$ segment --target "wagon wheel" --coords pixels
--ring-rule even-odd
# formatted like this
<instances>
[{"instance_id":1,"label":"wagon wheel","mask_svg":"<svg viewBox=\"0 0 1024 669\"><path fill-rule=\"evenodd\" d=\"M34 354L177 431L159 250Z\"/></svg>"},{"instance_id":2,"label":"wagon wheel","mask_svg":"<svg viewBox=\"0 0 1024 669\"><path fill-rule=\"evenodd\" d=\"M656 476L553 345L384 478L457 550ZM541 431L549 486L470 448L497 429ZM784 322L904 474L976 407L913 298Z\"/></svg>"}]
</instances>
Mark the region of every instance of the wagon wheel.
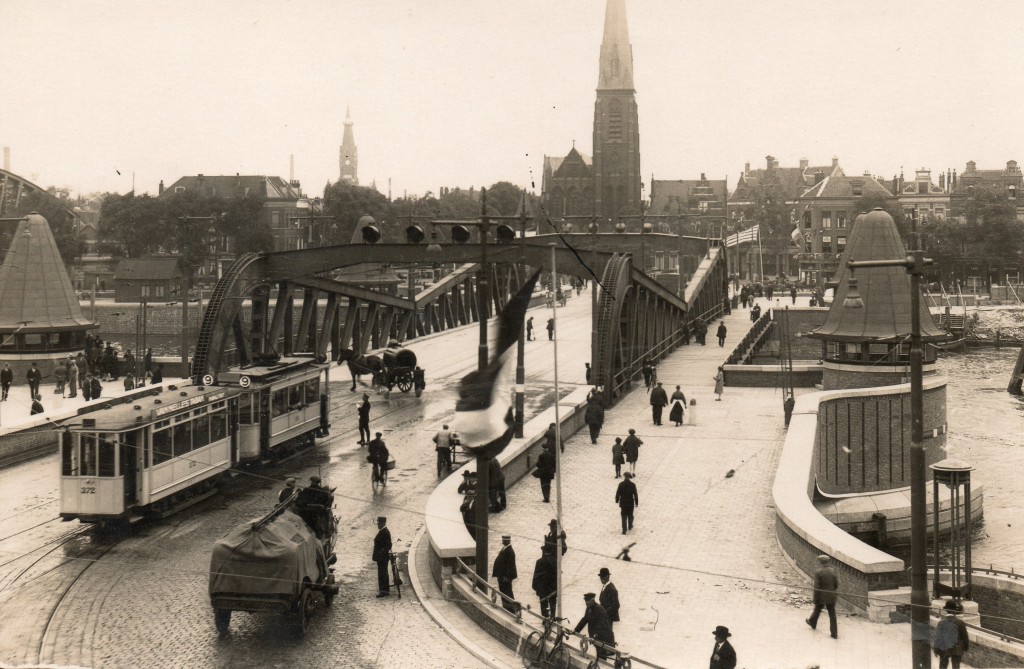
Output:
<instances>
[{"instance_id":1,"label":"wagon wheel","mask_svg":"<svg viewBox=\"0 0 1024 669\"><path fill-rule=\"evenodd\" d=\"M374 390L379 393L384 384L384 377L383 373L379 372L374 372L371 377L372 381L372 386Z\"/></svg>"},{"instance_id":2,"label":"wagon wheel","mask_svg":"<svg viewBox=\"0 0 1024 669\"><path fill-rule=\"evenodd\" d=\"M398 387L403 393L407 392L412 389L413 385L412 378L405 376L398 381Z\"/></svg>"},{"instance_id":3,"label":"wagon wheel","mask_svg":"<svg viewBox=\"0 0 1024 669\"><path fill-rule=\"evenodd\" d=\"M294 627L295 633L299 638L303 638L308 631L314 608L314 601L311 590L304 588L300 596L298 608L295 614Z\"/></svg>"}]
</instances>

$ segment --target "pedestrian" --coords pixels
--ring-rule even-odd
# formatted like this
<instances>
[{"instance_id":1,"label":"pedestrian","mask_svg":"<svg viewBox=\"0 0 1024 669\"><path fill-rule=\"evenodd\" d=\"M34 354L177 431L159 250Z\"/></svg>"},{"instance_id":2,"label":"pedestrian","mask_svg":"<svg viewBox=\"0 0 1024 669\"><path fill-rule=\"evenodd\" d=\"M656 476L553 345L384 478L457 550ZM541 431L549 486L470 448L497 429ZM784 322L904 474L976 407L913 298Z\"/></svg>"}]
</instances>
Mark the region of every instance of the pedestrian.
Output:
<instances>
[{"instance_id":1,"label":"pedestrian","mask_svg":"<svg viewBox=\"0 0 1024 669\"><path fill-rule=\"evenodd\" d=\"M817 560L819 566L814 575L814 608L810 617L805 622L814 630L823 607L829 613L830 628L830 634L833 639L837 639L837 619L835 608L839 583L837 575L829 564L830 558L826 555L818 555Z\"/></svg>"},{"instance_id":2,"label":"pedestrian","mask_svg":"<svg viewBox=\"0 0 1024 669\"><path fill-rule=\"evenodd\" d=\"M41 403L41 396L37 395L33 395L30 411L30 415L34 415L43 413L44 411L43 405Z\"/></svg>"},{"instance_id":3,"label":"pedestrian","mask_svg":"<svg viewBox=\"0 0 1024 669\"><path fill-rule=\"evenodd\" d=\"M591 385L592 371L591 366L589 362L585 362L585 380L586 384Z\"/></svg>"},{"instance_id":4,"label":"pedestrian","mask_svg":"<svg viewBox=\"0 0 1024 669\"><path fill-rule=\"evenodd\" d=\"M392 541L390 532L386 526L387 518L381 515L377 520L378 531L374 539L372 559L377 564L378 586L377 598L389 597L390 592L390 582L388 568L392 546Z\"/></svg>"},{"instance_id":5,"label":"pedestrian","mask_svg":"<svg viewBox=\"0 0 1024 669\"><path fill-rule=\"evenodd\" d=\"M642 367L641 369L646 389L650 390L654 374L654 369L650 359L645 357L642 362Z\"/></svg>"},{"instance_id":6,"label":"pedestrian","mask_svg":"<svg viewBox=\"0 0 1024 669\"><path fill-rule=\"evenodd\" d=\"M749 296L749 290L745 284L740 291L740 298L743 309L747 307Z\"/></svg>"},{"instance_id":7,"label":"pedestrian","mask_svg":"<svg viewBox=\"0 0 1024 669\"><path fill-rule=\"evenodd\" d=\"M621 437L616 437L612 449L612 462L615 468L615 479L621 478L621 468L624 463L625 465L624 450Z\"/></svg>"},{"instance_id":8,"label":"pedestrian","mask_svg":"<svg viewBox=\"0 0 1024 669\"><path fill-rule=\"evenodd\" d=\"M716 334L720 347L724 347L724 342L726 338L727 332L727 328L723 319L718 326Z\"/></svg>"},{"instance_id":9,"label":"pedestrian","mask_svg":"<svg viewBox=\"0 0 1024 669\"><path fill-rule=\"evenodd\" d=\"M512 583L518 576L514 549L511 545L511 536L507 534L502 534L502 547L495 559L492 570L492 576L498 580L499 590L503 594L502 605L508 611L514 614L518 613L519 607L515 600L512 588Z\"/></svg>"},{"instance_id":10,"label":"pedestrian","mask_svg":"<svg viewBox=\"0 0 1024 669\"><path fill-rule=\"evenodd\" d=\"M766 296L770 303L772 299L774 294L774 285L770 283L766 286L765 292Z\"/></svg>"},{"instance_id":11,"label":"pedestrian","mask_svg":"<svg viewBox=\"0 0 1024 669\"><path fill-rule=\"evenodd\" d=\"M724 391L724 371L722 366L719 366L716 374L713 378L715 382L715 387L714 391L717 396L715 401L721 401L721 397Z\"/></svg>"},{"instance_id":12,"label":"pedestrian","mask_svg":"<svg viewBox=\"0 0 1024 669\"><path fill-rule=\"evenodd\" d=\"M151 381L152 384L157 384L163 382L163 364L157 364L155 371L152 372Z\"/></svg>"},{"instance_id":13,"label":"pedestrian","mask_svg":"<svg viewBox=\"0 0 1024 669\"><path fill-rule=\"evenodd\" d=\"M79 368L74 358L69 356L66 364L67 368L68 385L70 392L70 397L75 398L77 397L79 386Z\"/></svg>"},{"instance_id":14,"label":"pedestrian","mask_svg":"<svg viewBox=\"0 0 1024 669\"><path fill-rule=\"evenodd\" d=\"M584 598L586 609L584 614L573 630L578 634L586 625L587 629L587 636L596 642L595 647L598 659L609 658L614 653L611 649L615 644L614 634L606 611L597 601L595 593L585 593Z\"/></svg>"},{"instance_id":15,"label":"pedestrian","mask_svg":"<svg viewBox=\"0 0 1024 669\"><path fill-rule=\"evenodd\" d=\"M87 402L92 399L92 382L93 378L92 373L86 373L83 379L82 389L84 400Z\"/></svg>"},{"instance_id":16,"label":"pedestrian","mask_svg":"<svg viewBox=\"0 0 1024 669\"><path fill-rule=\"evenodd\" d=\"M382 441L382 432L375 432L375 438L368 445L368 451L367 462L371 463L373 470L373 475L374 480L382 480L384 471L386 470L389 459L389 452L384 441Z\"/></svg>"},{"instance_id":17,"label":"pedestrian","mask_svg":"<svg viewBox=\"0 0 1024 669\"><path fill-rule=\"evenodd\" d=\"M55 385L54 393L59 394L64 398L67 370L66 365L62 362L57 362L54 369Z\"/></svg>"},{"instance_id":18,"label":"pedestrian","mask_svg":"<svg viewBox=\"0 0 1024 669\"><path fill-rule=\"evenodd\" d=\"M601 396L595 393L588 400L584 415L584 419L589 429L592 444L596 444L599 435L602 428L605 416L605 412Z\"/></svg>"},{"instance_id":19,"label":"pedestrian","mask_svg":"<svg viewBox=\"0 0 1024 669\"><path fill-rule=\"evenodd\" d=\"M542 549L542 554L535 564L532 586L540 601L541 616L545 618L554 617L557 607L557 567L555 554L546 544Z\"/></svg>"},{"instance_id":20,"label":"pedestrian","mask_svg":"<svg viewBox=\"0 0 1024 669\"><path fill-rule=\"evenodd\" d=\"M364 393L362 397L362 403L358 405L357 409L358 415L358 427L360 436L359 445L367 445L370 441L369 417L371 405L369 401L369 395Z\"/></svg>"},{"instance_id":21,"label":"pedestrian","mask_svg":"<svg viewBox=\"0 0 1024 669\"><path fill-rule=\"evenodd\" d=\"M4 368L0 372L0 389L2 389L2 398L0 401L7 401L9 390L13 382L14 375L9 363L4 363Z\"/></svg>"},{"instance_id":22,"label":"pedestrian","mask_svg":"<svg viewBox=\"0 0 1024 669\"><path fill-rule=\"evenodd\" d=\"M629 472L623 473L624 479L618 486L615 495L615 501L620 507L620 513L622 524L622 534L627 534L627 531L633 529L635 508L639 506L638 491L636 486L632 479L633 475Z\"/></svg>"},{"instance_id":23,"label":"pedestrian","mask_svg":"<svg viewBox=\"0 0 1024 669\"><path fill-rule=\"evenodd\" d=\"M670 399L672 407L670 411L669 420L673 422L677 427L683 425L685 414L686 398L679 385L677 385L673 394Z\"/></svg>"},{"instance_id":24,"label":"pedestrian","mask_svg":"<svg viewBox=\"0 0 1024 669\"><path fill-rule=\"evenodd\" d=\"M694 323L695 337L698 344L702 345L706 345L706 341L707 325L702 321L704 320L697 318Z\"/></svg>"},{"instance_id":25,"label":"pedestrian","mask_svg":"<svg viewBox=\"0 0 1024 669\"><path fill-rule=\"evenodd\" d=\"M939 669L946 669L951 661L952 669L959 669L963 655L969 648L970 643L967 629L965 624L959 616L962 612L962 606L951 599L946 602L943 609L943 616L936 628L933 646L933 651L940 660Z\"/></svg>"},{"instance_id":26,"label":"pedestrian","mask_svg":"<svg viewBox=\"0 0 1024 669\"><path fill-rule=\"evenodd\" d=\"M499 461L496 457L491 457L488 464L489 493L490 513L496 513L501 512L506 508L507 504L505 482L505 475Z\"/></svg>"},{"instance_id":27,"label":"pedestrian","mask_svg":"<svg viewBox=\"0 0 1024 669\"><path fill-rule=\"evenodd\" d=\"M285 486L279 493L278 500L278 504L282 504L296 492L296 478L288 477L285 482Z\"/></svg>"},{"instance_id":28,"label":"pedestrian","mask_svg":"<svg viewBox=\"0 0 1024 669\"><path fill-rule=\"evenodd\" d=\"M752 322L756 322L760 317L761 313L761 309L760 305L756 304L751 309L750 317Z\"/></svg>"},{"instance_id":29,"label":"pedestrian","mask_svg":"<svg viewBox=\"0 0 1024 669\"><path fill-rule=\"evenodd\" d=\"M134 376L138 374L138 370L136 368L136 360L134 355L132 354L131 349L127 349L124 358L124 368L126 372L130 372Z\"/></svg>"},{"instance_id":30,"label":"pedestrian","mask_svg":"<svg viewBox=\"0 0 1024 669\"><path fill-rule=\"evenodd\" d=\"M148 348L144 356L144 370L151 373L154 371L153 366L153 361L152 348Z\"/></svg>"},{"instance_id":31,"label":"pedestrian","mask_svg":"<svg viewBox=\"0 0 1024 669\"><path fill-rule=\"evenodd\" d=\"M447 469L449 472L452 468L452 433L450 432L448 424L443 424L442 429L437 432L433 438L437 455L437 477L441 476L442 469Z\"/></svg>"},{"instance_id":32,"label":"pedestrian","mask_svg":"<svg viewBox=\"0 0 1024 669\"><path fill-rule=\"evenodd\" d=\"M623 449L626 460L630 467L630 472L635 474L635 469L638 458L638 449L644 443L636 435L635 429L630 428L627 436L623 443Z\"/></svg>"},{"instance_id":33,"label":"pedestrian","mask_svg":"<svg viewBox=\"0 0 1024 669\"><path fill-rule=\"evenodd\" d=\"M554 421L548 425L549 427L544 434L546 446L550 449L553 455L556 441L559 441L560 450L564 453L565 449L564 440L559 439L559 436Z\"/></svg>"},{"instance_id":34,"label":"pedestrian","mask_svg":"<svg viewBox=\"0 0 1024 669\"><path fill-rule=\"evenodd\" d=\"M135 379L134 374L129 368L125 375L124 382L124 387L125 391L132 391L135 387Z\"/></svg>"},{"instance_id":35,"label":"pedestrian","mask_svg":"<svg viewBox=\"0 0 1024 669\"><path fill-rule=\"evenodd\" d=\"M548 333L549 341L553 339L554 335L555 325L554 318L549 318L547 322L546 328Z\"/></svg>"},{"instance_id":36,"label":"pedestrian","mask_svg":"<svg viewBox=\"0 0 1024 669\"><path fill-rule=\"evenodd\" d=\"M650 397L650 403L652 407L652 414L654 425L658 426L662 425L662 414L664 407L668 405L668 397L667 393L662 386L662 382L657 382L655 388L651 390Z\"/></svg>"},{"instance_id":37,"label":"pedestrian","mask_svg":"<svg viewBox=\"0 0 1024 669\"><path fill-rule=\"evenodd\" d=\"M718 625L713 633L715 638L715 644L712 656L710 662L709 669L735 669L737 661L736 654L728 639L731 635L727 627Z\"/></svg>"},{"instance_id":38,"label":"pedestrian","mask_svg":"<svg viewBox=\"0 0 1024 669\"><path fill-rule=\"evenodd\" d=\"M526 322L526 333L527 341L531 341L534 339L533 334L534 329L533 320L533 316L530 316Z\"/></svg>"},{"instance_id":39,"label":"pedestrian","mask_svg":"<svg viewBox=\"0 0 1024 669\"><path fill-rule=\"evenodd\" d=\"M100 399L102 391L102 386L98 377L93 375L91 382L91 399L93 400Z\"/></svg>"},{"instance_id":40,"label":"pedestrian","mask_svg":"<svg viewBox=\"0 0 1024 669\"><path fill-rule=\"evenodd\" d=\"M792 304L795 305L797 294L797 290L795 286L792 286L789 291L791 296Z\"/></svg>"},{"instance_id":41,"label":"pedestrian","mask_svg":"<svg viewBox=\"0 0 1024 669\"><path fill-rule=\"evenodd\" d=\"M533 475L540 480L540 485L544 503L550 503L550 496L551 482L556 473L556 459L552 448L549 444L545 444L542 448L537 460L537 466Z\"/></svg>"},{"instance_id":42,"label":"pedestrian","mask_svg":"<svg viewBox=\"0 0 1024 669\"><path fill-rule=\"evenodd\" d=\"M600 604L605 610L608 615L609 624L612 628L615 622L620 621L619 611L620 605L616 586L610 580L610 572L607 567L602 567L599 571L599 576L602 586L598 599Z\"/></svg>"},{"instance_id":43,"label":"pedestrian","mask_svg":"<svg viewBox=\"0 0 1024 669\"><path fill-rule=\"evenodd\" d=\"M552 519L549 523L549 533L544 538L544 546L554 554L558 547L559 541L561 544L561 554L564 555L567 551L567 533L563 530L559 531L559 525L557 519Z\"/></svg>"},{"instance_id":44,"label":"pedestrian","mask_svg":"<svg viewBox=\"0 0 1024 669\"><path fill-rule=\"evenodd\" d=\"M31 367L26 373L26 378L28 382L31 397L34 397L39 394L39 388L42 376L36 362L32 362Z\"/></svg>"}]
</instances>

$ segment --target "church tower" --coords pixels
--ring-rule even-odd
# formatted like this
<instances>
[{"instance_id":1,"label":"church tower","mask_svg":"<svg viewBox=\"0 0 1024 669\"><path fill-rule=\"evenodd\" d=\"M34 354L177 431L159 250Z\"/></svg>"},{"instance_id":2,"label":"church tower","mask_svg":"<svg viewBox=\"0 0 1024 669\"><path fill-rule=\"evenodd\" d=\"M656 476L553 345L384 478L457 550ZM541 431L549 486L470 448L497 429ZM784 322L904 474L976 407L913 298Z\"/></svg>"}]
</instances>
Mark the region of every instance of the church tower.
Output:
<instances>
[{"instance_id":1,"label":"church tower","mask_svg":"<svg viewBox=\"0 0 1024 669\"><path fill-rule=\"evenodd\" d=\"M641 185L638 114L634 88L632 50L629 40L625 6L625 0L607 0L604 33L601 48L593 134L593 163L595 212L602 217L614 219L621 214L639 214L641 206Z\"/></svg>"},{"instance_id":2,"label":"church tower","mask_svg":"<svg viewBox=\"0 0 1024 669\"><path fill-rule=\"evenodd\" d=\"M347 109L344 124L344 131L342 144L340 148L340 181L354 185L358 185L357 166L358 162L357 155L357 149L354 141L351 117L349 108Z\"/></svg>"}]
</instances>

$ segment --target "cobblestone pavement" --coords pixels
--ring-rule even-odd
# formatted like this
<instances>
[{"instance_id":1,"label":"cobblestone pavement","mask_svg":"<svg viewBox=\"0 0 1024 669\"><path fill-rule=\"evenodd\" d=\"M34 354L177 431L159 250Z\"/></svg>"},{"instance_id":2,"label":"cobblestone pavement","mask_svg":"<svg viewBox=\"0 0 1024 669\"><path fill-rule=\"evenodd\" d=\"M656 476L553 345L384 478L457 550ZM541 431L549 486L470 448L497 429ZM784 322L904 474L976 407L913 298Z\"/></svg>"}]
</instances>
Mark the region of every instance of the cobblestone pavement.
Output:
<instances>
[{"instance_id":1,"label":"cobblestone pavement","mask_svg":"<svg viewBox=\"0 0 1024 669\"><path fill-rule=\"evenodd\" d=\"M430 437L453 412L456 384L476 363L476 326L411 343L427 373L428 386L421 400L395 391L390 400L372 395L371 429L381 431L399 465L383 493L372 494L364 451L356 443L355 403L360 393L350 393L347 369L332 368L332 436L312 452L277 468L236 476L209 502L162 521L150 522L125 539L106 539L93 532L65 538L78 525L57 522L57 459L54 455L0 471L0 621L0 666L37 663L94 667L360 667L475 668L482 664L425 614L410 588L403 588L402 599L376 600L376 569L369 560L377 515L387 515L397 551L406 549L422 526L424 501L436 483L435 456ZM318 472L329 486L337 486L335 514L340 517L337 574L343 590L330 609L319 607L305 641L294 640L275 615L234 614L229 640L217 641L206 588L212 543L241 523L269 510L285 476L307 477ZM559 312L562 342L587 342L588 346L566 346L562 351L563 395L582 383L590 335L589 299L574 299ZM551 345L546 339L527 345L527 418L544 409L553 400ZM546 311L535 310L535 322Z\"/></svg>"},{"instance_id":2,"label":"cobblestone pavement","mask_svg":"<svg viewBox=\"0 0 1024 669\"><path fill-rule=\"evenodd\" d=\"M583 592L600 592L599 569L607 565L620 594L622 622L615 625L617 643L636 656L669 668L705 666L710 656L715 625L730 627L741 667L896 667L910 664L909 625L878 625L842 612L838 640L832 640L823 628L813 632L803 621L811 612L808 581L786 561L775 540L771 486L784 434L781 391L775 389L726 387L721 402L715 400L713 374L749 325L748 310L739 309L725 319L730 333L724 349L712 337L718 323L712 324L707 346L683 346L658 367L658 376L670 394L679 383L688 399L696 399L696 425L672 426L665 413L662 426L653 426L647 394L642 383L609 412L596 446L583 430L568 442L563 458L563 522L570 548L563 561L563 615L575 622L583 614ZM492 557L497 552L502 532L512 533L518 561L517 597L537 611L538 602L530 587L543 536L557 505L543 503L537 482L529 477L510 491L508 510L492 518ZM614 496L616 485L610 451L615 436L624 437L631 426L642 439L636 479L640 502L633 531L624 537ZM634 541L630 562L614 560L617 552Z\"/></svg>"}]
</instances>

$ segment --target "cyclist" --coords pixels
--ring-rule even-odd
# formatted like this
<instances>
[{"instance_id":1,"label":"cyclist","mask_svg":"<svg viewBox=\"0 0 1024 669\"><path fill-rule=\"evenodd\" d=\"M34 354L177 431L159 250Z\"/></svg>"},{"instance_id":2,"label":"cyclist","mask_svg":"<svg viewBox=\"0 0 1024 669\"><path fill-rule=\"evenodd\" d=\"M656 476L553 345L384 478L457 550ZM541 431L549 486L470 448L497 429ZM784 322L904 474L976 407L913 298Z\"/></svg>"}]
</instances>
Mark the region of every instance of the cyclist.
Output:
<instances>
[{"instance_id":1,"label":"cyclist","mask_svg":"<svg viewBox=\"0 0 1024 669\"><path fill-rule=\"evenodd\" d=\"M375 432L375 439L369 443L368 448L369 453L367 459L373 466L373 476L375 480L382 480L382 473L386 468L389 458L389 452L383 440L381 432Z\"/></svg>"},{"instance_id":2,"label":"cyclist","mask_svg":"<svg viewBox=\"0 0 1024 669\"><path fill-rule=\"evenodd\" d=\"M452 467L452 458L453 434L450 432L448 424L444 424L441 430L438 431L433 438L437 455L437 475L440 476L443 468L447 468L450 471Z\"/></svg>"}]
</instances>

